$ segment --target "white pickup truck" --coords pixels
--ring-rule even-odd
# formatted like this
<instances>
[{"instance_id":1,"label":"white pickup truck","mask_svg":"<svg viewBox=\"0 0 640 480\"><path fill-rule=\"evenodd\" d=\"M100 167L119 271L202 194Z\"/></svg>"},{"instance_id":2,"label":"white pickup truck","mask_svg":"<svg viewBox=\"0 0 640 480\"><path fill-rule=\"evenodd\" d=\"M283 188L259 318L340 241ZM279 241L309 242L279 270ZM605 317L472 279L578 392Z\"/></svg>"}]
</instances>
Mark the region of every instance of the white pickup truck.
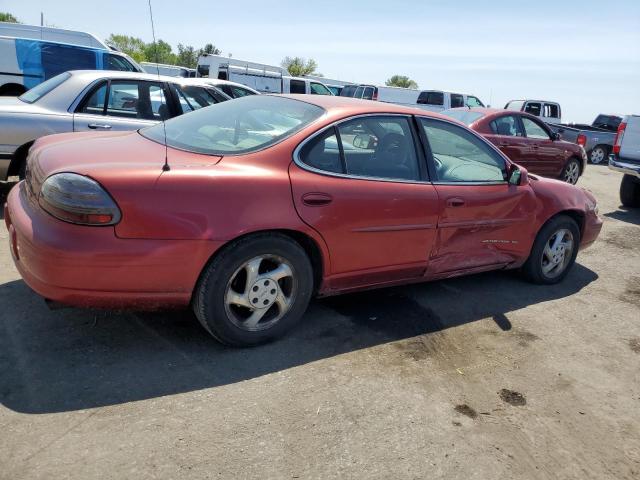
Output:
<instances>
[{"instance_id":1,"label":"white pickup truck","mask_svg":"<svg viewBox=\"0 0 640 480\"><path fill-rule=\"evenodd\" d=\"M609 157L609 168L616 171L624 173L620 188L620 198L623 205L629 207L640 207L640 115L630 115L625 117L619 126L613 147L613 152Z\"/></svg>"}]
</instances>

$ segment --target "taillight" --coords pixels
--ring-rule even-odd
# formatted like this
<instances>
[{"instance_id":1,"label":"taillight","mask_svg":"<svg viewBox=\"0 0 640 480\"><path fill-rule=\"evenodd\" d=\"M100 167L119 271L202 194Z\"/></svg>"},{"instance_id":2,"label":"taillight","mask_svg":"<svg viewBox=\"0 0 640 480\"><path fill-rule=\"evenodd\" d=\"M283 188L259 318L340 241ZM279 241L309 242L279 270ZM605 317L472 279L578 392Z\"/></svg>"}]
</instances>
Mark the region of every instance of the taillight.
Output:
<instances>
[{"instance_id":1,"label":"taillight","mask_svg":"<svg viewBox=\"0 0 640 480\"><path fill-rule=\"evenodd\" d=\"M586 144L587 139L585 135L583 134L579 134L576 141L577 144L583 146L583 148Z\"/></svg>"},{"instance_id":2,"label":"taillight","mask_svg":"<svg viewBox=\"0 0 640 480\"><path fill-rule=\"evenodd\" d=\"M618 127L614 142L613 149L614 150L612 150L614 154L618 155L620 152L622 141L626 127L626 122L621 122Z\"/></svg>"},{"instance_id":3,"label":"taillight","mask_svg":"<svg viewBox=\"0 0 640 480\"><path fill-rule=\"evenodd\" d=\"M51 215L63 221L76 224L101 226L108 225L113 225L119 222L121 215L119 208L115 202L99 183L92 179L82 175L71 173L59 173L48 177L41 186L38 201L41 207Z\"/></svg>"}]
</instances>

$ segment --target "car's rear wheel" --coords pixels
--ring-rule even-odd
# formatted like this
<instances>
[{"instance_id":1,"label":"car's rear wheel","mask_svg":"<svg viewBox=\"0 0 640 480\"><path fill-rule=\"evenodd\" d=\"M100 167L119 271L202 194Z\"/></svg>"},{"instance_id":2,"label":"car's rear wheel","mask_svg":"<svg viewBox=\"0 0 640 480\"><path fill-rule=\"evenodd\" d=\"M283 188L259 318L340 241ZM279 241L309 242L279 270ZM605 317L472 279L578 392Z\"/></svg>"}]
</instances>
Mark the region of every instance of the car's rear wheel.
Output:
<instances>
[{"instance_id":1,"label":"car's rear wheel","mask_svg":"<svg viewBox=\"0 0 640 480\"><path fill-rule=\"evenodd\" d=\"M590 160L592 164L599 164L605 161L607 157L608 152L606 147L600 146L596 146L591 150L590 155Z\"/></svg>"},{"instance_id":2,"label":"car's rear wheel","mask_svg":"<svg viewBox=\"0 0 640 480\"><path fill-rule=\"evenodd\" d=\"M224 249L205 269L194 294L193 307L197 317L206 330L223 343L234 346L248 346L260 344L274 339L282 335L300 321L308 305L313 289L313 271L308 257L300 245L282 234L259 234L234 242Z\"/></svg>"},{"instance_id":3,"label":"car's rear wheel","mask_svg":"<svg viewBox=\"0 0 640 480\"><path fill-rule=\"evenodd\" d=\"M553 284L560 281L567 275L574 263L577 255L580 239L580 231L576 222L572 218L565 215L558 215L545 224L538 234L529 257L523 268L523 273L531 282L541 284Z\"/></svg>"},{"instance_id":4,"label":"car's rear wheel","mask_svg":"<svg viewBox=\"0 0 640 480\"><path fill-rule=\"evenodd\" d=\"M565 166L562 175L562 179L566 182L572 184L576 184L580 176L580 165L576 159L570 159Z\"/></svg>"},{"instance_id":5,"label":"car's rear wheel","mask_svg":"<svg viewBox=\"0 0 640 480\"><path fill-rule=\"evenodd\" d=\"M633 208L640 207L640 179L637 179L630 175L624 175L621 183L620 190L620 198L622 205Z\"/></svg>"}]
</instances>

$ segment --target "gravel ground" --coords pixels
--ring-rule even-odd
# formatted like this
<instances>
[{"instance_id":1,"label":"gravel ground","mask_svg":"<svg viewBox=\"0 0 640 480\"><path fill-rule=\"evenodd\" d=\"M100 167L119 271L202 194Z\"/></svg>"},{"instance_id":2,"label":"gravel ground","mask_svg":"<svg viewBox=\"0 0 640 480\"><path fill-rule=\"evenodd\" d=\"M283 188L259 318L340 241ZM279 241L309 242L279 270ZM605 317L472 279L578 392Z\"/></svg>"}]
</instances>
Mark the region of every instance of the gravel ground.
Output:
<instances>
[{"instance_id":1,"label":"gravel ground","mask_svg":"<svg viewBox=\"0 0 640 480\"><path fill-rule=\"evenodd\" d=\"M621 176L602 166L590 166L580 183L596 194L605 223L599 242L579 255L577 265L561 285L550 287L529 285L513 273L494 273L314 301L301 327L280 342L253 349L235 350L219 346L187 313L98 313L76 309L50 310L20 279L10 259L6 229L0 228L0 404L0 479L172 478L459 478L640 479L640 211L626 211L619 206L618 191Z\"/></svg>"}]
</instances>

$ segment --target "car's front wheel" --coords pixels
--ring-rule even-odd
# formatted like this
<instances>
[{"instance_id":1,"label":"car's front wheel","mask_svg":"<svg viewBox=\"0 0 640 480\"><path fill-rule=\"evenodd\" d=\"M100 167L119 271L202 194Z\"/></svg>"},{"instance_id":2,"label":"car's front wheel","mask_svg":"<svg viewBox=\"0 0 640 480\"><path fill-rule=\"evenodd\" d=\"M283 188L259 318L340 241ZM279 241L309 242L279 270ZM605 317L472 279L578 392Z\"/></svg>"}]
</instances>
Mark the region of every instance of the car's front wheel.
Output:
<instances>
[{"instance_id":1,"label":"car's front wheel","mask_svg":"<svg viewBox=\"0 0 640 480\"><path fill-rule=\"evenodd\" d=\"M562 178L565 182L576 185L580 176L580 166L577 160L572 158L566 164L562 174Z\"/></svg>"},{"instance_id":2,"label":"car's front wheel","mask_svg":"<svg viewBox=\"0 0 640 480\"><path fill-rule=\"evenodd\" d=\"M579 247L580 237L580 230L575 220L565 215L560 215L548 221L538 233L529 257L523 268L523 273L531 282L541 284L553 284L562 280L568 273L575 261Z\"/></svg>"},{"instance_id":3,"label":"car's front wheel","mask_svg":"<svg viewBox=\"0 0 640 480\"><path fill-rule=\"evenodd\" d=\"M234 346L251 346L267 342L282 335L300 321L308 305L313 289L313 271L308 257L300 245L282 234L260 234L236 241L225 248L205 269L194 294L193 307L197 317L206 330L223 343Z\"/></svg>"}]
</instances>

